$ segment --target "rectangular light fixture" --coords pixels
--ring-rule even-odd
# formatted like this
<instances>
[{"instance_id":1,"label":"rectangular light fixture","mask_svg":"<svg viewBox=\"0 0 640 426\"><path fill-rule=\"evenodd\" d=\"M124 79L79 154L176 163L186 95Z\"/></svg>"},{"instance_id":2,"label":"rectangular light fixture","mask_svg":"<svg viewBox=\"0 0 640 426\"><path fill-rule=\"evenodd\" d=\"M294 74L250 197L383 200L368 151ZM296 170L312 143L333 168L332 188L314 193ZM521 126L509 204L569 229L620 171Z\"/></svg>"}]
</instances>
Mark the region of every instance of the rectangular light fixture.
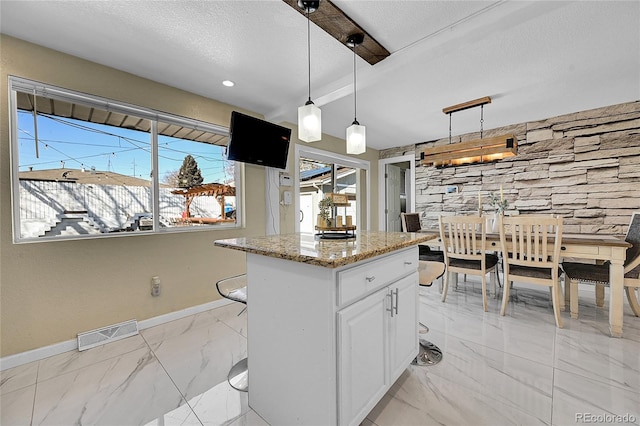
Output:
<instances>
[{"instance_id":1,"label":"rectangular light fixture","mask_svg":"<svg viewBox=\"0 0 640 426\"><path fill-rule=\"evenodd\" d=\"M517 138L511 134L498 136L439 146L425 149L420 155L421 165L427 166L432 165L437 167L495 161L516 155L517 151Z\"/></svg>"}]
</instances>

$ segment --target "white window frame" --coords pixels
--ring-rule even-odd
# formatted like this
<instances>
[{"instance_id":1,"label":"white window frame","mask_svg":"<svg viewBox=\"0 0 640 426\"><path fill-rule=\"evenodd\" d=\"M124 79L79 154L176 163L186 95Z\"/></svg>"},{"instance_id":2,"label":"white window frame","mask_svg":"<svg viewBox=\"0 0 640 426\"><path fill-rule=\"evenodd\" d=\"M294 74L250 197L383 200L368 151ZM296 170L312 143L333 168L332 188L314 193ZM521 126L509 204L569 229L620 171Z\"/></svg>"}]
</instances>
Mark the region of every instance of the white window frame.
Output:
<instances>
[{"instance_id":1,"label":"white window frame","mask_svg":"<svg viewBox=\"0 0 640 426\"><path fill-rule=\"evenodd\" d=\"M303 145L295 144L295 164L298 168L302 157L325 162L329 164L336 163L342 166L350 167L356 169L361 169L366 171L366 203L363 203L359 197L355 200L358 204L361 217L366 217L366 226L360 229L368 230L371 229L370 215L371 197L371 184L370 162L352 157ZM295 227L295 232L300 232L300 223L297 215L300 210L300 171L296 169L294 175L294 186L295 190L294 199L294 206L296 214Z\"/></svg>"},{"instance_id":2,"label":"white window frame","mask_svg":"<svg viewBox=\"0 0 640 426\"><path fill-rule=\"evenodd\" d=\"M104 238L116 238L179 232L199 232L225 230L243 228L243 204L244 164L235 162L234 176L236 189L236 224L218 227L204 226L192 226L164 228L159 226L159 173L154 172L158 169L158 145L157 122L162 122L227 136L230 130L226 127L117 101L15 76L9 76L9 106L11 189L13 240L14 244ZM19 159L17 91L28 93L77 104L94 107L123 114L133 114L138 117L150 120L152 174L151 181L153 230L139 232L125 232L44 237L22 238L20 234Z\"/></svg>"}]
</instances>

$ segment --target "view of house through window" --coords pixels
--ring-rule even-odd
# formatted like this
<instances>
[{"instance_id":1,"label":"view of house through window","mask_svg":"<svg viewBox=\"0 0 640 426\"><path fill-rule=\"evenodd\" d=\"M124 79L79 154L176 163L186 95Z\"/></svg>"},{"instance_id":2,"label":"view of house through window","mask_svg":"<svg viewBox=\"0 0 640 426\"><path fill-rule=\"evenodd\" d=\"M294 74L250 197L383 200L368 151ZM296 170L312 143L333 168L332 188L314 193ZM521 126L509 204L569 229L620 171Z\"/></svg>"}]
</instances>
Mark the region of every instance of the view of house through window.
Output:
<instances>
[{"instance_id":1,"label":"view of house through window","mask_svg":"<svg viewBox=\"0 0 640 426\"><path fill-rule=\"evenodd\" d=\"M357 226L356 201L356 173L357 169L336 164L329 164L306 158L301 158L299 170L300 176L300 232L314 233L319 211L319 202L330 193L346 194L350 206L340 207L335 207L336 211L332 212L332 216L340 216L343 222L346 223L346 217L350 216L352 225ZM335 177L332 173L335 166Z\"/></svg>"},{"instance_id":2,"label":"view of house through window","mask_svg":"<svg viewBox=\"0 0 640 426\"><path fill-rule=\"evenodd\" d=\"M16 241L71 238L121 233L144 233L184 229L236 226L236 165L225 159L226 129L207 129L207 124L167 116L156 120L157 113L140 110L140 114L108 105L97 99L94 105L84 94L81 101L76 101L70 93L64 97L51 95L44 89L24 90L25 82L20 80L19 89L13 91L12 106L15 121L12 140L14 176L14 232ZM154 177L153 168L155 159L158 172Z\"/></svg>"}]
</instances>

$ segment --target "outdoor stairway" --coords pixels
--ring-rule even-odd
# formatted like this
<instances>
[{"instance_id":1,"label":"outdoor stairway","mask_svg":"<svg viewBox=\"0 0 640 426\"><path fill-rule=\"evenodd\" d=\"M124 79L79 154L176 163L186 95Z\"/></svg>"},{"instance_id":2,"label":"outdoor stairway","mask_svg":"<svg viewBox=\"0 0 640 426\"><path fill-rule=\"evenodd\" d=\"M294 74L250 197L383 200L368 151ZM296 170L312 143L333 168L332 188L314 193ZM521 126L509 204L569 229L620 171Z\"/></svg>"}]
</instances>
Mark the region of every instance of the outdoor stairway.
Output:
<instances>
[{"instance_id":1,"label":"outdoor stairway","mask_svg":"<svg viewBox=\"0 0 640 426\"><path fill-rule=\"evenodd\" d=\"M75 235L98 234L104 232L103 228L86 212L69 212L67 213L57 215L57 220L54 226L50 227L50 229L45 231L44 236L51 236L64 235L62 236Z\"/></svg>"}]
</instances>

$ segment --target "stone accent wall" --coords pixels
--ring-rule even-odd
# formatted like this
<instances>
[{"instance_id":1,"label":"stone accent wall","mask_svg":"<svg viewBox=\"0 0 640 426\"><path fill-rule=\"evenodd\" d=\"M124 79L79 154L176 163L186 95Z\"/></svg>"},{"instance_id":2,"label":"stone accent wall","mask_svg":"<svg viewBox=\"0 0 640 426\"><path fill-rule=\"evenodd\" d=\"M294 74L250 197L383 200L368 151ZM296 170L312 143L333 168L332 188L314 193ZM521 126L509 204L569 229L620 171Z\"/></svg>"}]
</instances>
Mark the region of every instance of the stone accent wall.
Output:
<instances>
[{"instance_id":1,"label":"stone accent wall","mask_svg":"<svg viewBox=\"0 0 640 426\"><path fill-rule=\"evenodd\" d=\"M382 159L402 156L412 154L414 155L416 146L414 145L404 145L406 146L396 147L380 151L379 154L379 158Z\"/></svg>"},{"instance_id":2,"label":"stone accent wall","mask_svg":"<svg viewBox=\"0 0 640 426\"><path fill-rule=\"evenodd\" d=\"M501 185L509 206L508 214L557 214L563 216L565 233L626 234L632 211L640 211L640 101L636 101L485 131L484 137L512 133L518 138L518 151L515 157L491 163L441 168L419 166L420 151L426 147L450 143L448 138L416 145L416 211L422 212L422 227L436 228L439 215L477 214L479 192L485 213L493 213L489 204L489 193L499 193ZM453 143L479 138L479 133L457 136Z\"/></svg>"}]
</instances>

